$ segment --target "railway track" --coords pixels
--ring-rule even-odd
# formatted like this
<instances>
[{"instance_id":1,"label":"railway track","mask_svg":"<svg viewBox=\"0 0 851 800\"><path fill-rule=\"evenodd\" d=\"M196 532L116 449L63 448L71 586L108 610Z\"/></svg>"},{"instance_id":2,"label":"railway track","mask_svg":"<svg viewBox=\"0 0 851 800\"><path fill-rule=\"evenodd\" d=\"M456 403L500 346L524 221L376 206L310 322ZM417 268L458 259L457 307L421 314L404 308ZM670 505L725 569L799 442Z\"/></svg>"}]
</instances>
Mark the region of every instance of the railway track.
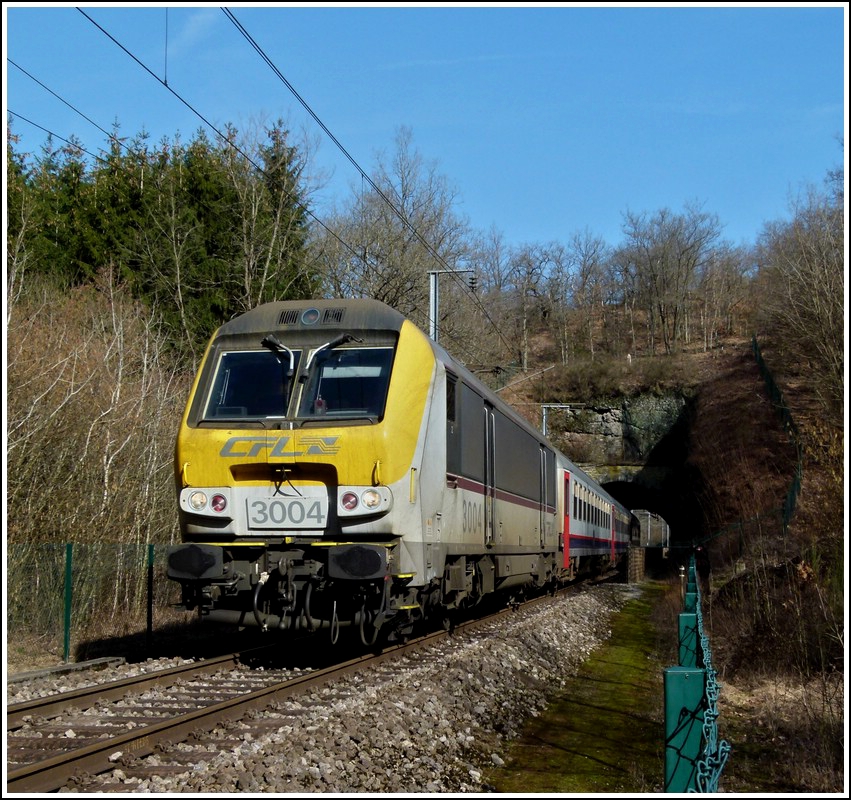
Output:
<instances>
[{"instance_id":1,"label":"railway track","mask_svg":"<svg viewBox=\"0 0 851 800\"><path fill-rule=\"evenodd\" d=\"M265 655L275 647L252 649L7 706L7 793L53 792L64 788L79 792L128 791L129 785L141 785L152 776L163 776L172 780L225 752L236 752L255 739L290 725L299 726L298 716L311 712L310 706L328 703L327 714L337 717L336 701L344 702L358 676L311 694L305 706L304 695L345 675L380 665L385 674L393 674L393 661L413 663L406 655L491 623L519 609L527 610L556 599L547 595L456 626L452 633L440 631L341 663L286 669L271 668ZM581 585L571 585L557 594L561 595L583 590ZM426 650L419 663L435 663Z\"/></svg>"},{"instance_id":2,"label":"railway track","mask_svg":"<svg viewBox=\"0 0 851 800\"><path fill-rule=\"evenodd\" d=\"M187 771L186 761L204 760L205 744L212 732L224 730L257 711L330 682L346 674L392 660L447 638L450 632L438 631L397 646L321 668L309 670L250 669L245 662L261 658L264 647L232 654L7 706L7 793L54 792L66 787L79 791L110 791L109 785L98 782L96 776L119 767L137 777ZM505 608L497 613L461 624L454 632L470 631L512 611ZM176 744L192 741L191 753L174 753ZM239 744L217 737L214 750ZM157 763L146 765L147 756L158 753ZM255 717L249 726L262 727L264 723ZM268 724L281 727L281 719L272 719ZM548 597L529 602L547 602Z\"/></svg>"},{"instance_id":3,"label":"railway track","mask_svg":"<svg viewBox=\"0 0 851 800\"><path fill-rule=\"evenodd\" d=\"M328 667L294 675L290 670L252 670L239 663L246 654L235 654L56 696L13 705L7 709L7 792L54 792L84 774L92 775L113 768L120 759L144 757L163 747L210 730L283 698L313 688L367 664L375 664L398 653L399 647L378 655L368 655Z\"/></svg>"}]
</instances>

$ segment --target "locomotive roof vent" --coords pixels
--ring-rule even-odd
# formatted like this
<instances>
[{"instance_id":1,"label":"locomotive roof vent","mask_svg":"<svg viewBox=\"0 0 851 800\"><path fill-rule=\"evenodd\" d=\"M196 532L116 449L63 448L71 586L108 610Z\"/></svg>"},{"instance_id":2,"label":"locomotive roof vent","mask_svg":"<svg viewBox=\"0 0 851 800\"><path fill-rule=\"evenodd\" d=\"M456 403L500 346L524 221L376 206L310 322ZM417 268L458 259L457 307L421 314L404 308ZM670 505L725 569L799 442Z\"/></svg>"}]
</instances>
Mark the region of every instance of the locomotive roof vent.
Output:
<instances>
[{"instance_id":1,"label":"locomotive roof vent","mask_svg":"<svg viewBox=\"0 0 851 800\"><path fill-rule=\"evenodd\" d=\"M299 309L289 309L281 312L278 322L278 326L295 324L298 321Z\"/></svg>"},{"instance_id":2,"label":"locomotive roof vent","mask_svg":"<svg viewBox=\"0 0 851 800\"><path fill-rule=\"evenodd\" d=\"M283 310L280 314L278 320L278 327L283 326L300 324L312 325L318 322L322 325L337 325L341 323L345 315L345 308L338 307L324 309L321 314L316 308L311 307L305 310L297 308Z\"/></svg>"},{"instance_id":3,"label":"locomotive roof vent","mask_svg":"<svg viewBox=\"0 0 851 800\"><path fill-rule=\"evenodd\" d=\"M337 324L341 322L345 313L345 308L329 308L324 311L322 320L322 324Z\"/></svg>"}]
</instances>

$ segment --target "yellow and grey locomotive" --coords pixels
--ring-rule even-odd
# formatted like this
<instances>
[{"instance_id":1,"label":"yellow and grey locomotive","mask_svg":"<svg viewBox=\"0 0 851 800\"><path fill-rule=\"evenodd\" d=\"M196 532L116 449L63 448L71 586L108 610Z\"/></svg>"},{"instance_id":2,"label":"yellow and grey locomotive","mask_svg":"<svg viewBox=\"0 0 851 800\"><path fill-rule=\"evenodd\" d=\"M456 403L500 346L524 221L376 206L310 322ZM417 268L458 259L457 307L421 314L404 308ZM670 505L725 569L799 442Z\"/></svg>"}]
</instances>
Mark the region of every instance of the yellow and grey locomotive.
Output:
<instances>
[{"instance_id":1,"label":"yellow and grey locomotive","mask_svg":"<svg viewBox=\"0 0 851 800\"><path fill-rule=\"evenodd\" d=\"M260 306L223 325L210 340L183 416L176 446L175 467L182 543L168 550L168 576L181 583L184 607L216 618L278 630L327 630L335 642L343 627L352 627L367 646L380 634L406 635L418 620L444 617L498 592L548 588L571 576L583 557L617 561L628 547L630 514L562 455L543 436L400 313L375 300L277 301Z\"/></svg>"}]
</instances>

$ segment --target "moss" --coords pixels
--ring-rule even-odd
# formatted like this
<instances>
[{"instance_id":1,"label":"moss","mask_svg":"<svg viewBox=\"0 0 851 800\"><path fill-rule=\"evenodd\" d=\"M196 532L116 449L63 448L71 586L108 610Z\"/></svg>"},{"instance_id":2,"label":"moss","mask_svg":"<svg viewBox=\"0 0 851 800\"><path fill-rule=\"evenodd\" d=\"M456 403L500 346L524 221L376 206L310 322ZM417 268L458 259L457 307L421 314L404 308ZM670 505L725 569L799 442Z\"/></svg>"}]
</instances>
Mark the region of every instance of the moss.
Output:
<instances>
[{"instance_id":1,"label":"moss","mask_svg":"<svg viewBox=\"0 0 851 800\"><path fill-rule=\"evenodd\" d=\"M663 669L669 665L661 662L655 649L657 638L651 619L651 610L669 588L665 584L642 584L642 596L629 602L611 621L612 635L604 644L595 650L578 673L558 695L545 714L529 723L521 736L511 747L504 767L492 771L484 779L499 793L580 793L661 791L664 783L664 724Z\"/></svg>"}]
</instances>

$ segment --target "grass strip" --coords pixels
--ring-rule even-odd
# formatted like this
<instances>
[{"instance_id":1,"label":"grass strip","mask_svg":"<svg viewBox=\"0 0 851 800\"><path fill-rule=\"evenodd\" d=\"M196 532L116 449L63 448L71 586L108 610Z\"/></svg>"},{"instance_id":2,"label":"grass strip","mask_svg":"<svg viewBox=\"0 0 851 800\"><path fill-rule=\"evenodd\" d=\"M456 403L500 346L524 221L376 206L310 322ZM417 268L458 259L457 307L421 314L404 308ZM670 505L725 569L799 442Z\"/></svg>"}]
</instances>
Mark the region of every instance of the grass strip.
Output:
<instances>
[{"instance_id":1,"label":"grass strip","mask_svg":"<svg viewBox=\"0 0 851 800\"><path fill-rule=\"evenodd\" d=\"M547 711L527 724L522 734L511 746L504 766L495 769L484 778L498 793L547 793L662 792L664 782L664 707L663 670L672 664L662 663L658 650L659 639L653 621L653 609L671 589L669 584L648 582L640 585L641 595L629 601L621 611L611 618L611 637L593 652L580 671L554 699ZM670 632L676 640L677 631Z\"/></svg>"}]
</instances>

